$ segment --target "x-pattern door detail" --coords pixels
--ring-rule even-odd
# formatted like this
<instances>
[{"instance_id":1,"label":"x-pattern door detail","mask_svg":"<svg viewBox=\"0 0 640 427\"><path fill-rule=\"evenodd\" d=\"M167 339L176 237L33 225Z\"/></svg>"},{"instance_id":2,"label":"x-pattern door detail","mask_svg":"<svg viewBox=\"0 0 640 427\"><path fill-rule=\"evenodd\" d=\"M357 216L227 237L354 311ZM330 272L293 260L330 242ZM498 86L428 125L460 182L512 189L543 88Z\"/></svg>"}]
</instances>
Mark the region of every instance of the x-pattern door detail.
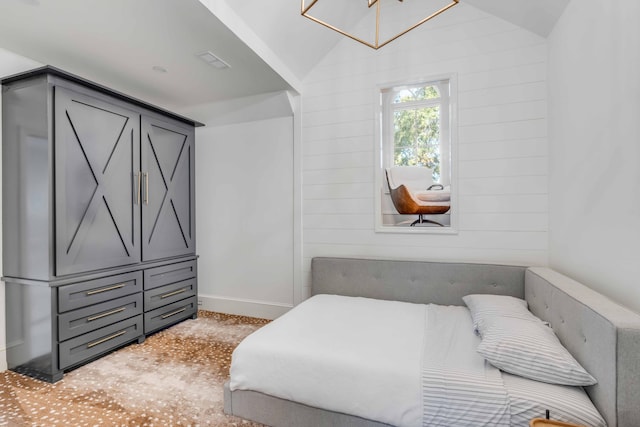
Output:
<instances>
[{"instance_id":1,"label":"x-pattern door detail","mask_svg":"<svg viewBox=\"0 0 640 427\"><path fill-rule=\"evenodd\" d=\"M195 253L195 218L193 209L194 187L194 138L193 129L168 122L142 117L142 169L144 177L142 252L143 261Z\"/></svg>"},{"instance_id":2,"label":"x-pattern door detail","mask_svg":"<svg viewBox=\"0 0 640 427\"><path fill-rule=\"evenodd\" d=\"M140 162L139 129L139 115L124 108L58 87L55 94L56 122L55 138L56 156L56 274L63 275L140 262L139 230L140 226L140 215L138 203L138 175Z\"/></svg>"}]
</instances>

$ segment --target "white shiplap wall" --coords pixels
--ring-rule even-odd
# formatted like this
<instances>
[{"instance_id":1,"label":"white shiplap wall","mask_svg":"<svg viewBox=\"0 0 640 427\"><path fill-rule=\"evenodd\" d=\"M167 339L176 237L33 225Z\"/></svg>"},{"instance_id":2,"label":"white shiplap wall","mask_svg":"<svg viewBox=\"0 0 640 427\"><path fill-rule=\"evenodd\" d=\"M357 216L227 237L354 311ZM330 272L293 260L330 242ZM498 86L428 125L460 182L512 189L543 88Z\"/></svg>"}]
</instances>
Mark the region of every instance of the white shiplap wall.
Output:
<instances>
[{"instance_id":1,"label":"white shiplap wall","mask_svg":"<svg viewBox=\"0 0 640 427\"><path fill-rule=\"evenodd\" d=\"M548 241L548 206L546 92L546 41L538 36L467 5L459 5L376 52L345 38L305 79L302 102L303 184L303 251L305 276L304 293L308 295L310 261L313 256L343 256L416 259L481 261L546 266ZM455 235L415 235L380 233L374 232L375 120L377 88L387 83L411 82L447 73L456 73L458 78L459 233Z\"/></svg>"}]
</instances>

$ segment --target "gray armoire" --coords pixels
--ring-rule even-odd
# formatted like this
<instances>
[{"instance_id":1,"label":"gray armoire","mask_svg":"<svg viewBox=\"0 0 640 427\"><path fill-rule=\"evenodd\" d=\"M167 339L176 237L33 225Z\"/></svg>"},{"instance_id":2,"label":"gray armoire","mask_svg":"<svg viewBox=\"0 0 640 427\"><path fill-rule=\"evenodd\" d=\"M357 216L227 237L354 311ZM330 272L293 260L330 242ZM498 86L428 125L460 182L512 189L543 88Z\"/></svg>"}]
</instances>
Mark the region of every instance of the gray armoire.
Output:
<instances>
[{"instance_id":1,"label":"gray armoire","mask_svg":"<svg viewBox=\"0 0 640 427\"><path fill-rule=\"evenodd\" d=\"M2 79L2 125L3 279L6 285L7 360L10 369L52 382L62 379L63 372L133 341L142 342L147 335L187 318L195 318L197 311L197 272L195 246L194 127L201 124L54 68L45 67Z\"/></svg>"}]
</instances>

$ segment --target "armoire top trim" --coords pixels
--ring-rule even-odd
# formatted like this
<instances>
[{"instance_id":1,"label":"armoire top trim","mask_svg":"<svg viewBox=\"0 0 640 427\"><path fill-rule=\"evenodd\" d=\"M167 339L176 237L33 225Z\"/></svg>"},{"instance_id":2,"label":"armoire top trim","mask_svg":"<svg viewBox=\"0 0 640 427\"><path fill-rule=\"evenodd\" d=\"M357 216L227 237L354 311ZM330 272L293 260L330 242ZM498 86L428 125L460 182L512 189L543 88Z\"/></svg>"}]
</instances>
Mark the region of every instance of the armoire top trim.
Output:
<instances>
[{"instance_id":1,"label":"armoire top trim","mask_svg":"<svg viewBox=\"0 0 640 427\"><path fill-rule=\"evenodd\" d=\"M75 83L81 84L92 89L154 112L162 114L195 127L200 127L205 125L202 123L177 114L135 98L129 96L78 76L49 65L8 76L0 79L0 84L5 85L15 82L44 75L50 75L60 77Z\"/></svg>"}]
</instances>

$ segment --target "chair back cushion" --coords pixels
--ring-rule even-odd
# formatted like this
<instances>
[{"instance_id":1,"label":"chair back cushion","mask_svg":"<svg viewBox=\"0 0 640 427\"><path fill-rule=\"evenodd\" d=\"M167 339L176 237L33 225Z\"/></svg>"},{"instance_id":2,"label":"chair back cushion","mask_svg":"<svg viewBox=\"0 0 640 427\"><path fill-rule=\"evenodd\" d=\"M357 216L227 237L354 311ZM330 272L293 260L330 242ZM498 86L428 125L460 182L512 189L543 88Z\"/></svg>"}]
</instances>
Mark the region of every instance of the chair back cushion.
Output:
<instances>
[{"instance_id":1,"label":"chair back cushion","mask_svg":"<svg viewBox=\"0 0 640 427\"><path fill-rule=\"evenodd\" d=\"M415 166L397 166L386 169L389 182L390 188L394 189L403 184L412 192L421 191L425 191L429 186L433 184L432 171L430 168Z\"/></svg>"}]
</instances>

